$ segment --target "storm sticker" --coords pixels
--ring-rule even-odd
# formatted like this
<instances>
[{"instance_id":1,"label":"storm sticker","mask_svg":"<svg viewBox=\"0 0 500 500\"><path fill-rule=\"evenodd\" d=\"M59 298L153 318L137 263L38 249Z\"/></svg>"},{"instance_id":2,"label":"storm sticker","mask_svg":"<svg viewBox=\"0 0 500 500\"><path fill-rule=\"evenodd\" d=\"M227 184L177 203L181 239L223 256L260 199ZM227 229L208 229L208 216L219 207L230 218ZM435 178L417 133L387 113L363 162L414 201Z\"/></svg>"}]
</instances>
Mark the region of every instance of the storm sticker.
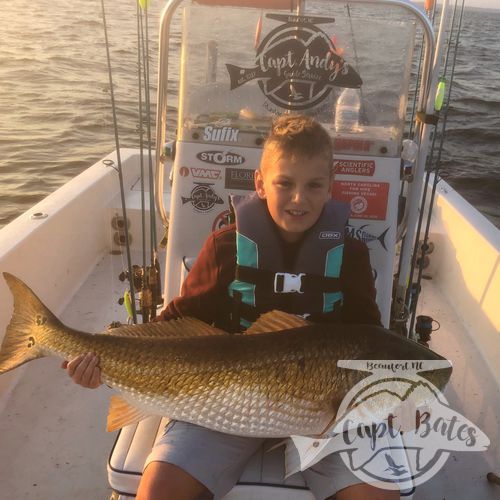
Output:
<instances>
[{"instance_id":1,"label":"storm sticker","mask_svg":"<svg viewBox=\"0 0 500 500\"><path fill-rule=\"evenodd\" d=\"M183 205L190 202L196 211L201 212L209 212L215 205L224 203L221 197L218 196L212 188L212 184L204 183L196 183L196 185L191 192L190 197L181 197L182 203Z\"/></svg>"},{"instance_id":2,"label":"storm sticker","mask_svg":"<svg viewBox=\"0 0 500 500\"><path fill-rule=\"evenodd\" d=\"M197 154L197 158L203 162L211 164L225 166L236 165L240 165L245 162L245 158L241 155L237 153L232 152L218 151L205 151Z\"/></svg>"},{"instance_id":3,"label":"storm sticker","mask_svg":"<svg viewBox=\"0 0 500 500\"><path fill-rule=\"evenodd\" d=\"M289 110L302 110L310 108L324 100L330 93L333 87L361 88L362 80L355 70L340 56L329 36L314 24L333 23L334 19L290 15L268 14L268 18L285 23L270 31L257 48L256 65L252 68L243 68L230 64L226 64L231 82L231 91L255 79L265 96L276 105Z\"/></svg>"}]
</instances>

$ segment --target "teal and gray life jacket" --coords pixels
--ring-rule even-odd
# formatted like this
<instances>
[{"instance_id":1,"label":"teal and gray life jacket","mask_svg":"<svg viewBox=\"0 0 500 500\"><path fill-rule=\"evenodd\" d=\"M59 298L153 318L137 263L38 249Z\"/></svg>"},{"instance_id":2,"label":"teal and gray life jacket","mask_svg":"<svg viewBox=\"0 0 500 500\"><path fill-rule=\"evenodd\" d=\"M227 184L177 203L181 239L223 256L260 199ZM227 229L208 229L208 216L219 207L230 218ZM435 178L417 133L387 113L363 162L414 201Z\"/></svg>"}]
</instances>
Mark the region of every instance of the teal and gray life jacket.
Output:
<instances>
[{"instance_id":1,"label":"teal and gray life jacket","mask_svg":"<svg viewBox=\"0 0 500 500\"><path fill-rule=\"evenodd\" d=\"M245 196L232 196L232 202L235 212L237 257L236 278L229 286L229 294L232 299L232 327L234 331L246 328L262 313L275 309L305 317L315 321L320 321L321 317L338 309L342 303L343 298L339 279L342 262L344 243L344 233L349 214L349 207L345 204L331 199L327 202L317 222L306 233L300 245L292 268L285 270L282 246L274 223L268 211L265 201L259 199L256 193Z\"/></svg>"}]
</instances>

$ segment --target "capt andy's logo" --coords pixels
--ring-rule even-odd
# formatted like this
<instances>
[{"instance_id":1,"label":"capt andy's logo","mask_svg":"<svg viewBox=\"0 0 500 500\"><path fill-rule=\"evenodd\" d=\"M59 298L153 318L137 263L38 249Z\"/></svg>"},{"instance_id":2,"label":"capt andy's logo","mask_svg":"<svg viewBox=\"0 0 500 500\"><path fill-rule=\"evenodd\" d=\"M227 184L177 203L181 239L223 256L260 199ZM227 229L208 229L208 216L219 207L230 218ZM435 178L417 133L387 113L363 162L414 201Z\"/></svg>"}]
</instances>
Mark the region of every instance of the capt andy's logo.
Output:
<instances>
[{"instance_id":1,"label":"capt andy's logo","mask_svg":"<svg viewBox=\"0 0 500 500\"><path fill-rule=\"evenodd\" d=\"M224 203L221 197L217 195L211 186L213 184L203 183L196 183L196 186L192 189L190 197L180 197L183 205L190 202L196 211L201 212L209 212L215 205Z\"/></svg>"},{"instance_id":2,"label":"capt andy's logo","mask_svg":"<svg viewBox=\"0 0 500 500\"><path fill-rule=\"evenodd\" d=\"M340 405L334 425L327 434L335 436L327 439L293 438L300 463L291 466L304 470L331 453L338 452L344 462L356 476L364 482L379 481L378 486L387 489L407 490L424 483L436 474L443 466L452 452L485 451L490 443L488 437L475 425L465 417L452 409L440 391L429 380L440 384L448 378L451 365L447 360L437 361L366 360L344 361L340 360L338 366L352 370L359 370L372 372L348 392Z\"/></svg>"},{"instance_id":3,"label":"capt andy's logo","mask_svg":"<svg viewBox=\"0 0 500 500\"><path fill-rule=\"evenodd\" d=\"M363 82L356 71L338 54L332 41L328 35L316 26L316 24L335 22L333 18L326 18L273 14L267 14L268 18L285 23L270 31L260 44L257 50L255 68L243 68L230 64L226 64L230 77L232 90L256 78L262 91L271 102L280 107L291 110L303 110L315 106L328 96L333 86L355 88L360 88Z\"/></svg>"}]
</instances>

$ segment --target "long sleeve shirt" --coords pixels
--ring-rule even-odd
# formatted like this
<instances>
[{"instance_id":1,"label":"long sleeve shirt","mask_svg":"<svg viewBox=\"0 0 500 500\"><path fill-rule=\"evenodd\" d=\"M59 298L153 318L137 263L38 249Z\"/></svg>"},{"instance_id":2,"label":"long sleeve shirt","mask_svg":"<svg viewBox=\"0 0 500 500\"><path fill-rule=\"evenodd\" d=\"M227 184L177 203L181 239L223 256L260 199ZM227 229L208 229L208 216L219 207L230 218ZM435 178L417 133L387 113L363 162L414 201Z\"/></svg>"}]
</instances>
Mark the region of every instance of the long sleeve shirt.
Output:
<instances>
[{"instance_id":1,"label":"long sleeve shirt","mask_svg":"<svg viewBox=\"0 0 500 500\"><path fill-rule=\"evenodd\" d=\"M236 263L236 229L234 224L211 234L206 241L196 261L185 280L180 295L171 301L156 320L167 320L184 316L193 316L205 322L227 329L231 304L228 292L228 286L235 279ZM353 324L366 324L381 325L380 313L375 300L376 294L367 246L361 241L346 237L344 243L343 259L340 275L340 285L343 296L343 303L339 315L332 316L332 321ZM298 246L282 242L282 250L285 264L293 259Z\"/></svg>"}]
</instances>

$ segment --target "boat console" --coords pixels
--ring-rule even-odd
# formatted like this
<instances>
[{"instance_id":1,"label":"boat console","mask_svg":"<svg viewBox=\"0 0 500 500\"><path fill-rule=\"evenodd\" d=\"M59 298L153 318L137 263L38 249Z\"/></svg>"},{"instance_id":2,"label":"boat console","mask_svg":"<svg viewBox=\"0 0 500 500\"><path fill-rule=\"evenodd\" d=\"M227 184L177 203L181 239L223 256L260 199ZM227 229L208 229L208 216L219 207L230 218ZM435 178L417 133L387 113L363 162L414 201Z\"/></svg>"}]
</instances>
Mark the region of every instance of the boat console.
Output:
<instances>
[{"instance_id":1,"label":"boat console","mask_svg":"<svg viewBox=\"0 0 500 500\"><path fill-rule=\"evenodd\" d=\"M315 117L330 132L334 145L334 174L333 197L350 205L351 215L347 231L349 235L367 243L377 288L377 299L385 327L389 327L397 243L406 223L412 223L412 204L420 197L418 183L411 187L406 205L402 182L417 178L425 163L427 125L424 120L417 123L422 139L413 156L403 165L401 154L409 114L408 96L420 86L418 113L426 113L431 82L430 71L434 46L432 29L423 13L415 6L399 0L339 2L321 2L213 0L185 1L173 0L166 6L161 27L157 133L158 189L162 191L163 168L167 155L164 146L175 129L175 155L170 176L172 182L171 205L158 207L168 231L164 297L167 303L177 295L189 267L185 264L194 260L208 234L228 223L230 194L247 194L254 189L253 176L259 165L262 148L273 117L285 113L303 113ZM135 495L145 459L163 427L159 418L152 417L137 425L125 427L119 435L109 461L109 480L113 489L124 497ZM239 483L227 498L264 498L311 499L311 495L299 474L285 480L282 451L277 450L269 454L261 452L251 462ZM170 31L175 11L182 30L180 68L169 67ZM178 71L180 78L177 116L168 115L169 71ZM412 61L417 42L424 53L421 81L412 80Z\"/></svg>"}]
</instances>

